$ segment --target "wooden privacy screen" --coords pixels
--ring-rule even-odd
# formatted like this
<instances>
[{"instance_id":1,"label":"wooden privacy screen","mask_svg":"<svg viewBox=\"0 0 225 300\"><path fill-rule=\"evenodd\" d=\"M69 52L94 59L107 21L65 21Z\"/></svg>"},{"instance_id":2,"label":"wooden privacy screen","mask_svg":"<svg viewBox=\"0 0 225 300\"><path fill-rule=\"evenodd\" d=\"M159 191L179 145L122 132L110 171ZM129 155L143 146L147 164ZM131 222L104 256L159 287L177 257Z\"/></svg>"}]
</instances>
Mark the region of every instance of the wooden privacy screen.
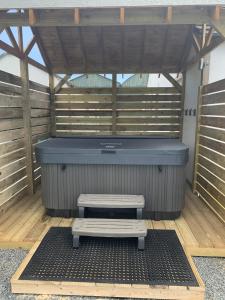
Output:
<instances>
[{"instance_id":1,"label":"wooden privacy screen","mask_svg":"<svg viewBox=\"0 0 225 300\"><path fill-rule=\"evenodd\" d=\"M225 222L225 79L202 87L199 111L199 121L196 152L196 157L195 188L199 194L200 198L204 200L218 215Z\"/></svg>"},{"instance_id":2,"label":"wooden privacy screen","mask_svg":"<svg viewBox=\"0 0 225 300\"><path fill-rule=\"evenodd\" d=\"M56 118L56 136L75 135L152 135L171 137L180 137L182 119L181 121L182 98L180 93L174 88L117 88L116 94L113 93L111 88L88 88L84 89L72 88L63 88L56 96L55 110Z\"/></svg>"},{"instance_id":3,"label":"wooden privacy screen","mask_svg":"<svg viewBox=\"0 0 225 300\"><path fill-rule=\"evenodd\" d=\"M27 177L27 172L26 168L28 157L26 157L26 140L24 134L23 105L23 98L21 94L21 79L13 75L0 71L0 206L10 200L18 199L26 193L28 188ZM33 146L40 140L47 138L49 135L49 124L50 120L49 113L49 97L48 88L30 81L31 122L32 130L32 140ZM36 185L40 180L40 166L35 162L35 157L33 154L33 184Z\"/></svg>"}]
</instances>

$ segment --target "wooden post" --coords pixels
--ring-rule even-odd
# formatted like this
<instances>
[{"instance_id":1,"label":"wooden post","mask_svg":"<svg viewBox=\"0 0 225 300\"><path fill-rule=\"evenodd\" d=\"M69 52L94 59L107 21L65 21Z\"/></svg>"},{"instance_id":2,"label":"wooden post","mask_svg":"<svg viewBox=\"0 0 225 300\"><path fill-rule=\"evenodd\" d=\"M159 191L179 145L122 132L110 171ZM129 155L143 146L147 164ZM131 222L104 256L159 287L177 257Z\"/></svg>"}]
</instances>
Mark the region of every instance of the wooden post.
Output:
<instances>
[{"instance_id":1,"label":"wooden post","mask_svg":"<svg viewBox=\"0 0 225 300\"><path fill-rule=\"evenodd\" d=\"M193 185L192 183L193 189L193 193L196 193L196 186L197 174L198 162L199 144L200 125L201 118L201 114L202 96L202 84L199 88L198 93L198 99L197 110L196 127L195 144L195 149L194 166L194 172Z\"/></svg>"},{"instance_id":2,"label":"wooden post","mask_svg":"<svg viewBox=\"0 0 225 300\"><path fill-rule=\"evenodd\" d=\"M21 83L22 92L21 90L22 100L23 114L24 126L24 134L25 144L26 162L27 180L28 186L28 190L30 194L34 194L34 176L33 169L34 171L33 164L33 154L32 137L31 116L31 105L29 91L29 80L28 61L26 57L23 57L20 61Z\"/></svg>"},{"instance_id":3,"label":"wooden post","mask_svg":"<svg viewBox=\"0 0 225 300\"><path fill-rule=\"evenodd\" d=\"M56 126L55 109L55 93L54 88L55 90L54 83L54 76L53 74L49 74L49 79L50 97L50 106L51 126L50 133L51 131L51 136L56 136Z\"/></svg>"},{"instance_id":4,"label":"wooden post","mask_svg":"<svg viewBox=\"0 0 225 300\"><path fill-rule=\"evenodd\" d=\"M182 83L181 100L181 112L180 129L180 140L182 141L183 136L184 114L184 109L185 99L185 95L186 79L186 72L183 72L182 74L182 78L183 82Z\"/></svg>"},{"instance_id":5,"label":"wooden post","mask_svg":"<svg viewBox=\"0 0 225 300\"><path fill-rule=\"evenodd\" d=\"M117 111L116 103L117 93L117 74L113 73L112 76L112 135L116 135L116 127Z\"/></svg>"}]
</instances>

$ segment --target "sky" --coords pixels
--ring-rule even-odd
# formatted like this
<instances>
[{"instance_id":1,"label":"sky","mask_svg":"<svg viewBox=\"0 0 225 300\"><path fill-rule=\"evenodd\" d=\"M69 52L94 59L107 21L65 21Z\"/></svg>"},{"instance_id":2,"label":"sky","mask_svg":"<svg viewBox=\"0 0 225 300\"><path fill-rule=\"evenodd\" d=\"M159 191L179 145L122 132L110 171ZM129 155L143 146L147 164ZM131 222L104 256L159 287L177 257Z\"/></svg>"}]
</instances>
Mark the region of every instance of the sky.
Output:
<instances>
[{"instance_id":1,"label":"sky","mask_svg":"<svg viewBox=\"0 0 225 300\"><path fill-rule=\"evenodd\" d=\"M37 45L35 44L29 55L29 57L37 61L43 65L45 65ZM23 27L23 38L24 48L26 48L33 36L32 32L30 28L31 27ZM12 46L11 42L6 32L4 30L0 35L0 39L9 45ZM117 74L117 81L121 83L122 83L128 78L134 74ZM18 37L17 28L15 27L11 27L12 32L17 42L18 42ZM112 79L112 75L110 74L105 74L105 76L108 78ZM71 77L74 78L81 75L82 74L75 74ZM4 51L0 49L0 56L3 52L4 54ZM103 75L104 75L104 74L100 74Z\"/></svg>"}]
</instances>

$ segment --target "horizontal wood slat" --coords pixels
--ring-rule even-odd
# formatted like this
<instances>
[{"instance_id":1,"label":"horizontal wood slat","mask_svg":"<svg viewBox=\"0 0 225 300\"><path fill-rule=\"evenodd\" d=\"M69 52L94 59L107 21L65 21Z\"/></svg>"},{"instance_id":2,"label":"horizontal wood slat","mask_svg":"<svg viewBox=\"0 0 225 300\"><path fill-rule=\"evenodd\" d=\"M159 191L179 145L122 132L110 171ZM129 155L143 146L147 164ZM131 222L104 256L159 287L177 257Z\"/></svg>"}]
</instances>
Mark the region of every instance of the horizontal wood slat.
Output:
<instances>
[{"instance_id":1,"label":"horizontal wood slat","mask_svg":"<svg viewBox=\"0 0 225 300\"><path fill-rule=\"evenodd\" d=\"M13 107L21 107L22 105L22 100L21 96L15 96L3 94L0 94L0 109L2 109L2 107L8 107L6 108ZM0 90L1 92L1 88L0 86Z\"/></svg>"},{"instance_id":2,"label":"horizontal wood slat","mask_svg":"<svg viewBox=\"0 0 225 300\"><path fill-rule=\"evenodd\" d=\"M0 70L0 81L7 83L9 83L17 86L21 86L21 78L12 74L10 74L6 72ZM49 93L49 89L48 87L37 83L32 81L29 81L29 83L30 89L40 91L45 93Z\"/></svg>"},{"instance_id":3,"label":"horizontal wood slat","mask_svg":"<svg viewBox=\"0 0 225 300\"><path fill-rule=\"evenodd\" d=\"M125 130L134 131L178 131L179 129L179 125L161 125L155 124L147 125L137 124L135 125L117 125L116 128L119 131L127 131ZM65 125L63 124L56 124L56 128L60 130L104 130L111 131L112 129L112 125L107 125L103 124L99 125L85 124L86 125L74 124L76 125L70 124Z\"/></svg>"},{"instance_id":4,"label":"horizontal wood slat","mask_svg":"<svg viewBox=\"0 0 225 300\"><path fill-rule=\"evenodd\" d=\"M223 168L216 164L212 161L211 161L205 157L201 155L199 155L198 162L198 163L206 168L215 175L222 179L224 182L225 180L225 173Z\"/></svg>"},{"instance_id":5,"label":"horizontal wood slat","mask_svg":"<svg viewBox=\"0 0 225 300\"><path fill-rule=\"evenodd\" d=\"M223 117L203 117L205 116L201 117L201 124L206 126L210 126L214 127L221 128L225 129L225 116Z\"/></svg>"},{"instance_id":6,"label":"horizontal wood slat","mask_svg":"<svg viewBox=\"0 0 225 300\"><path fill-rule=\"evenodd\" d=\"M225 103L225 91L223 92L218 93L202 96L202 104L205 105L210 104L214 104Z\"/></svg>"},{"instance_id":7,"label":"horizontal wood slat","mask_svg":"<svg viewBox=\"0 0 225 300\"><path fill-rule=\"evenodd\" d=\"M8 107L0 107L0 119L6 119L11 118L9 119L17 118L21 118L23 117L23 113L22 108Z\"/></svg>"},{"instance_id":8,"label":"horizontal wood slat","mask_svg":"<svg viewBox=\"0 0 225 300\"><path fill-rule=\"evenodd\" d=\"M197 181L209 194L213 196L216 199L215 203L216 202L220 205L222 209L225 209L225 196L221 193L209 182L202 177L203 176L198 175L197 177Z\"/></svg>"},{"instance_id":9,"label":"horizontal wood slat","mask_svg":"<svg viewBox=\"0 0 225 300\"><path fill-rule=\"evenodd\" d=\"M197 182L196 188L197 190L200 195L200 199L201 199L208 204L211 209L219 216L222 221L225 220L225 211L217 201L215 201L215 199L206 189L202 188L202 186Z\"/></svg>"},{"instance_id":10,"label":"horizontal wood slat","mask_svg":"<svg viewBox=\"0 0 225 300\"><path fill-rule=\"evenodd\" d=\"M200 126L200 134L203 135L213 138L218 140L225 141L225 131L221 130L221 129L205 127L206 126Z\"/></svg>"},{"instance_id":11,"label":"horizontal wood slat","mask_svg":"<svg viewBox=\"0 0 225 300\"><path fill-rule=\"evenodd\" d=\"M222 141L213 140L203 136L200 136L199 140L199 144L216 151L220 153L225 155L225 143L221 142Z\"/></svg>"},{"instance_id":12,"label":"horizontal wood slat","mask_svg":"<svg viewBox=\"0 0 225 300\"><path fill-rule=\"evenodd\" d=\"M212 115L221 116L225 116L225 104L223 105L211 105L203 106L201 110L201 114L204 115L210 115L214 116Z\"/></svg>"},{"instance_id":13,"label":"horizontal wood slat","mask_svg":"<svg viewBox=\"0 0 225 300\"><path fill-rule=\"evenodd\" d=\"M169 87L161 87L157 88L151 87L146 87L142 88L117 88L117 94L179 94L176 89L177 88ZM110 88L62 88L59 92L59 94L110 94L112 93L112 89Z\"/></svg>"},{"instance_id":14,"label":"horizontal wood slat","mask_svg":"<svg viewBox=\"0 0 225 300\"><path fill-rule=\"evenodd\" d=\"M204 156L213 161L224 168L225 168L225 157L221 154L217 153L210 149L204 147L200 145L199 148L199 155L200 153L203 157Z\"/></svg>"},{"instance_id":15,"label":"horizontal wood slat","mask_svg":"<svg viewBox=\"0 0 225 300\"><path fill-rule=\"evenodd\" d=\"M204 86L202 90L202 94L204 94L202 95L207 94L221 91L225 91L225 79L215 82L209 84Z\"/></svg>"}]
</instances>

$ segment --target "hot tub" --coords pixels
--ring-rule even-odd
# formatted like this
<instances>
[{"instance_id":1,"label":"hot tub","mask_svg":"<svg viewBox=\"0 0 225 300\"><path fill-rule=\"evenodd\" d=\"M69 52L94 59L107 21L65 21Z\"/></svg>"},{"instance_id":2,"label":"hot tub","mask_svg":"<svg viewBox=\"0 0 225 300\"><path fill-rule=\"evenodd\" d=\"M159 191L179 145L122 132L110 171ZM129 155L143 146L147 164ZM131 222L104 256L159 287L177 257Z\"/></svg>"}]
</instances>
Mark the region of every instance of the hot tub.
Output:
<instances>
[{"instance_id":1,"label":"hot tub","mask_svg":"<svg viewBox=\"0 0 225 300\"><path fill-rule=\"evenodd\" d=\"M107 194L140 194L144 195L146 203L145 204L144 216L147 218L162 219L172 219L178 217L184 205L185 181L185 175L184 171L188 158L188 147L183 144L177 139L135 138L103 137L105 138L52 138L40 143L36 147L36 160L41 164L42 170L42 192L43 202L49 214L57 216L72 216L77 209L76 202L80 193Z\"/></svg>"}]
</instances>

